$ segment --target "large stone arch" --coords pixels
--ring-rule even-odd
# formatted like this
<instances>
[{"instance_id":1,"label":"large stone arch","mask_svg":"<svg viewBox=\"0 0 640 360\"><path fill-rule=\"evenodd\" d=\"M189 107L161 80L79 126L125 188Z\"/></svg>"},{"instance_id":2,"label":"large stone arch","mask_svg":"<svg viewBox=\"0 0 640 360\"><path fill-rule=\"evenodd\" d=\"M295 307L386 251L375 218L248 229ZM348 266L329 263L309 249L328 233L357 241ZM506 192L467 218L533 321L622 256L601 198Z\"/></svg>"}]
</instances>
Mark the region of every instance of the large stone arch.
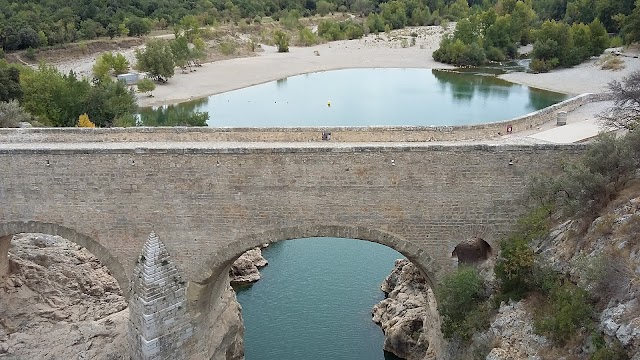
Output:
<instances>
[{"instance_id":1,"label":"large stone arch","mask_svg":"<svg viewBox=\"0 0 640 360\"><path fill-rule=\"evenodd\" d=\"M399 252L418 267L432 287L436 285L437 281L441 274L442 270L438 263L423 249L416 245L405 240L400 236L380 230L346 225L312 225L281 228L267 230L244 235L239 237L211 256L199 270L198 276L190 281L187 292L189 301L191 306L203 307L207 308L211 305L208 300L218 298L226 283L228 270L232 263L241 255L248 250L263 245L286 240L315 237L335 237L369 241L387 246Z\"/></svg>"},{"instance_id":2,"label":"large stone arch","mask_svg":"<svg viewBox=\"0 0 640 360\"><path fill-rule=\"evenodd\" d=\"M129 288L129 279L124 268L120 263L107 249L94 239L86 235L69 228L57 224L32 221L27 222L8 222L0 224L0 271L2 271L2 264L8 263L8 258L7 256L10 242L13 235L21 233L41 233L60 236L76 244L85 248L95 256L104 265L108 268L111 274L117 281L125 297L128 298Z\"/></svg>"}]
</instances>

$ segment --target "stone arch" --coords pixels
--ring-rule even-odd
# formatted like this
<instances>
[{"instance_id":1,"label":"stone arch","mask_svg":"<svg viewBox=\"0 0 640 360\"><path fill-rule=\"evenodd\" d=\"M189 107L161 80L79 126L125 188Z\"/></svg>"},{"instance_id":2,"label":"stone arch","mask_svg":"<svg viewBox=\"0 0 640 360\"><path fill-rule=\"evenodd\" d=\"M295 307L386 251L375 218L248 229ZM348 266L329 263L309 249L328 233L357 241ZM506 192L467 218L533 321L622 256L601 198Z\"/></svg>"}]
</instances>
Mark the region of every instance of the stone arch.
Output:
<instances>
[{"instance_id":1,"label":"stone arch","mask_svg":"<svg viewBox=\"0 0 640 360\"><path fill-rule=\"evenodd\" d=\"M10 242L13 235L21 233L40 233L60 236L76 244L85 248L95 256L103 265L107 267L112 275L118 283L124 296L128 299L129 287L129 279L124 268L120 263L107 249L94 239L86 235L69 228L57 224L32 221L27 222L9 222L0 224L0 271L4 270L2 264L7 264L9 260L7 256Z\"/></svg>"},{"instance_id":2,"label":"stone arch","mask_svg":"<svg viewBox=\"0 0 640 360\"><path fill-rule=\"evenodd\" d=\"M231 264L242 254L248 250L263 245L286 240L315 237L335 237L369 241L387 246L399 252L418 267L431 287L435 286L442 270L435 260L425 252L426 251L396 235L380 230L354 226L340 225L326 225L322 226L302 226L273 229L241 236L211 256L198 273L199 275L189 283L188 296L191 306L207 306L207 300L217 298L223 289L221 279L227 280L226 275Z\"/></svg>"}]
</instances>

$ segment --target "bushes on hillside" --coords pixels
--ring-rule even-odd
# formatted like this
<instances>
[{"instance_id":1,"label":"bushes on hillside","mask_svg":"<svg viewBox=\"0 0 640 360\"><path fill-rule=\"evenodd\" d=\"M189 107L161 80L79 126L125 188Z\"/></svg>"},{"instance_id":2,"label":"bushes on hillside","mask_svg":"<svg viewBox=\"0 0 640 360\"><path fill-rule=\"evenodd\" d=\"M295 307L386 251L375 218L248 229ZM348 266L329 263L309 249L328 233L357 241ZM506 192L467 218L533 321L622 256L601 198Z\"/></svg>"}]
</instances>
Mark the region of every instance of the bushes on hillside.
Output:
<instances>
[{"instance_id":1,"label":"bushes on hillside","mask_svg":"<svg viewBox=\"0 0 640 360\"><path fill-rule=\"evenodd\" d=\"M471 267L462 267L444 278L442 284L437 288L436 295L438 303L438 311L442 318L442 328L443 335L447 338L452 338L457 337L467 342L475 332L488 326L489 322L489 314L483 294L483 282L475 269Z\"/></svg>"},{"instance_id":2,"label":"bushes on hillside","mask_svg":"<svg viewBox=\"0 0 640 360\"><path fill-rule=\"evenodd\" d=\"M546 72L557 67L570 67L578 64L592 56L601 54L608 45L609 41L606 30L600 21L596 19L588 25L580 23L575 23L571 26L565 23L552 20L544 22L539 29L533 32L533 36L535 40L532 53L532 57L531 70L538 72Z\"/></svg>"},{"instance_id":3,"label":"bushes on hillside","mask_svg":"<svg viewBox=\"0 0 640 360\"><path fill-rule=\"evenodd\" d=\"M324 20L318 26L318 35L326 40L331 41L361 38L364 34L364 29L362 25L349 20L341 22L337 22L329 20Z\"/></svg>"}]
</instances>

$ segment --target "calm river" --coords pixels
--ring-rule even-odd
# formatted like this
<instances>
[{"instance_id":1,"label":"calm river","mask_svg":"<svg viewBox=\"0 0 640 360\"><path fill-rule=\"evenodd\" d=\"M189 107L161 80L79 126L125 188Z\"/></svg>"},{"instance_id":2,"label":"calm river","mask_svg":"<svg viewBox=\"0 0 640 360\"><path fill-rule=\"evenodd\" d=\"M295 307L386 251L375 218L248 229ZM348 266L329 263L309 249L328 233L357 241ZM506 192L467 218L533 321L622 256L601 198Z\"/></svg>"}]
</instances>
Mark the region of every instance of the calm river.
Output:
<instances>
[{"instance_id":1,"label":"calm river","mask_svg":"<svg viewBox=\"0 0 640 360\"><path fill-rule=\"evenodd\" d=\"M268 266L262 269L262 279L250 287L238 290L238 299L242 306L245 328L245 351L247 360L389 360L398 358L382 353L383 333L371 320L371 308L385 297L379 285L390 272L396 259L404 257L391 248L369 242L349 239L327 238L310 238L284 241L274 244L263 250L263 254L269 262Z\"/></svg>"},{"instance_id":2,"label":"calm river","mask_svg":"<svg viewBox=\"0 0 640 360\"><path fill-rule=\"evenodd\" d=\"M460 125L502 121L529 113L566 99L566 95L522 86L491 76L424 69L351 69L313 73L291 77L175 105L180 110L208 112L210 116L209 125L213 127L274 127L329 126L412 125ZM159 116L172 106L141 110L141 116Z\"/></svg>"}]
</instances>

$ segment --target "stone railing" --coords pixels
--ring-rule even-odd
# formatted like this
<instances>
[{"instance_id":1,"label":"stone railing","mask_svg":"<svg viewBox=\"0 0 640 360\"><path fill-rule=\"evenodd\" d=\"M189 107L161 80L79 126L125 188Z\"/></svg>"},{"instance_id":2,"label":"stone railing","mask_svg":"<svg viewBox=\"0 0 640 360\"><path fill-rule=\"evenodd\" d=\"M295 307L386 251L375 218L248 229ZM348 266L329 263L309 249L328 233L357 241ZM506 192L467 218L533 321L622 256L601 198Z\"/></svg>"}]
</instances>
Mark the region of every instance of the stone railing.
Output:
<instances>
[{"instance_id":1,"label":"stone railing","mask_svg":"<svg viewBox=\"0 0 640 360\"><path fill-rule=\"evenodd\" d=\"M417 142L484 139L506 134L508 126L515 132L533 128L555 119L559 111L572 111L586 103L611 100L611 94L593 94L589 93L576 96L548 107L510 120L490 123L460 126L382 126L360 127L282 127L260 128L220 128L198 127L145 127L88 129L82 128L44 128L0 129L0 143L40 142L44 143L67 142L202 142L222 141L245 142L310 142L327 140L333 142Z\"/></svg>"}]
</instances>

